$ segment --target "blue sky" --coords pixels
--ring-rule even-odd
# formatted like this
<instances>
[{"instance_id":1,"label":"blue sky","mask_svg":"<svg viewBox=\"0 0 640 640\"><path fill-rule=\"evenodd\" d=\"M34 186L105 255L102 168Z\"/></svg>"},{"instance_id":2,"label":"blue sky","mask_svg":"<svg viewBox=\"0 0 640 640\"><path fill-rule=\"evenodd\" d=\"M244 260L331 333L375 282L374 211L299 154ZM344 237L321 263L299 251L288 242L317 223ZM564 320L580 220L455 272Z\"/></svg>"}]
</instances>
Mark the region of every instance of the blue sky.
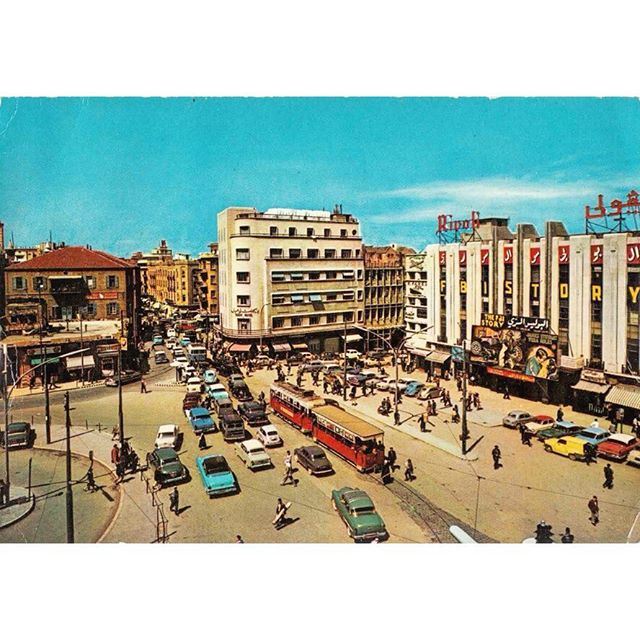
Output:
<instances>
[{"instance_id":1,"label":"blue sky","mask_svg":"<svg viewBox=\"0 0 640 640\"><path fill-rule=\"evenodd\" d=\"M419 249L434 239L435 217L442 212L465 218L473 208L483 216L508 215L512 222L534 222L542 232L544 219L564 220L571 232L582 232L584 204L594 204L599 192L609 201L640 187L640 103L635 99L251 99L51 99L3 98L0 104L0 218L19 245L32 244L52 236L71 244L87 244L122 255L155 247L164 237L175 250L198 253L216 239L215 214L226 206L329 208L336 202L361 219L366 243L400 242Z\"/></svg>"}]
</instances>

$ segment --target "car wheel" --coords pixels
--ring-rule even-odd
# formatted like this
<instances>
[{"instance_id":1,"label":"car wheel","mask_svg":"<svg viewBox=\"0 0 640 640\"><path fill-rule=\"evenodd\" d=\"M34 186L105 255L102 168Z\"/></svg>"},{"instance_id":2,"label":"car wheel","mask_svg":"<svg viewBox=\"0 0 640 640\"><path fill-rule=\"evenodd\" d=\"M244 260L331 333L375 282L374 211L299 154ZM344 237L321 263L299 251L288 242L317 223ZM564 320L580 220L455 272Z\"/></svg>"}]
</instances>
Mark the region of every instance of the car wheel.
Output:
<instances>
[{"instance_id":1,"label":"car wheel","mask_svg":"<svg viewBox=\"0 0 640 640\"><path fill-rule=\"evenodd\" d=\"M546 444L544 446L545 451L550 452L552 452L552 447L550 445Z\"/></svg>"},{"instance_id":2,"label":"car wheel","mask_svg":"<svg viewBox=\"0 0 640 640\"><path fill-rule=\"evenodd\" d=\"M298 464L300 463L298 455L294 453L294 461Z\"/></svg>"},{"instance_id":3,"label":"car wheel","mask_svg":"<svg viewBox=\"0 0 640 640\"><path fill-rule=\"evenodd\" d=\"M308 467L307 470L307 471L309 475L313 475L313 471L312 467Z\"/></svg>"},{"instance_id":4,"label":"car wheel","mask_svg":"<svg viewBox=\"0 0 640 640\"><path fill-rule=\"evenodd\" d=\"M569 454L569 456L568 456L570 460L575 461L577 460L577 456L574 454Z\"/></svg>"}]
</instances>

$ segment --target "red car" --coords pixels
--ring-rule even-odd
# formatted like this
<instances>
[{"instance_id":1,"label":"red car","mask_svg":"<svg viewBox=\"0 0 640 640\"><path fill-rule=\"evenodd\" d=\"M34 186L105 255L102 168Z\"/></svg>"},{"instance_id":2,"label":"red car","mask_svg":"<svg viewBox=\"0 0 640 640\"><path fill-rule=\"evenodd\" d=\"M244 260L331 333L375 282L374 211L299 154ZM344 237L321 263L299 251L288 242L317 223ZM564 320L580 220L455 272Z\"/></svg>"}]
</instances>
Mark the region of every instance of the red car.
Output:
<instances>
[{"instance_id":1,"label":"red car","mask_svg":"<svg viewBox=\"0 0 640 640\"><path fill-rule=\"evenodd\" d=\"M187 392L184 397L183 402L183 410L187 416L189 410L195 407L200 406L201 398L201 394L194 392Z\"/></svg>"},{"instance_id":2,"label":"red car","mask_svg":"<svg viewBox=\"0 0 640 640\"><path fill-rule=\"evenodd\" d=\"M640 445L640 441L632 435L622 434L613 434L608 438L597 445L597 454L602 457L618 461L624 461L632 450Z\"/></svg>"}]
</instances>

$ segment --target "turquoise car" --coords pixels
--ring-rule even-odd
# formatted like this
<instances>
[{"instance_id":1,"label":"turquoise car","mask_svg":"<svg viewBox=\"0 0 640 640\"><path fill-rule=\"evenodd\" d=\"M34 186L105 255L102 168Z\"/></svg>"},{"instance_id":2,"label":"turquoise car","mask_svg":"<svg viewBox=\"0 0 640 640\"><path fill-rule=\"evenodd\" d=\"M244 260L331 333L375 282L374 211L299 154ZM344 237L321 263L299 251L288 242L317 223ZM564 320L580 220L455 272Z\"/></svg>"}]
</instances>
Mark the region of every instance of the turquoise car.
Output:
<instances>
[{"instance_id":1,"label":"turquoise car","mask_svg":"<svg viewBox=\"0 0 640 640\"><path fill-rule=\"evenodd\" d=\"M213 401L217 401L225 399L229 399L229 395L227 391L223 385L219 383L207 386L207 394Z\"/></svg>"},{"instance_id":2,"label":"turquoise car","mask_svg":"<svg viewBox=\"0 0 640 640\"><path fill-rule=\"evenodd\" d=\"M205 384L210 385L214 385L217 381L217 375L215 371L211 369L209 369L205 371L204 376L204 380Z\"/></svg>"},{"instance_id":3,"label":"turquoise car","mask_svg":"<svg viewBox=\"0 0 640 640\"><path fill-rule=\"evenodd\" d=\"M235 476L230 469L226 460L222 455L213 454L196 458L196 464L202 480L207 495L212 496L229 494L237 492L239 489Z\"/></svg>"},{"instance_id":4,"label":"turquoise car","mask_svg":"<svg viewBox=\"0 0 640 640\"><path fill-rule=\"evenodd\" d=\"M216 432L217 428L209 413L208 409L197 406L189 410L188 414L188 418L195 434L199 435L202 433L209 433Z\"/></svg>"},{"instance_id":5,"label":"turquoise car","mask_svg":"<svg viewBox=\"0 0 640 640\"><path fill-rule=\"evenodd\" d=\"M191 340L190 339L186 337L182 337L180 340L180 345L184 347L186 347L191 344Z\"/></svg>"},{"instance_id":6,"label":"turquoise car","mask_svg":"<svg viewBox=\"0 0 640 640\"><path fill-rule=\"evenodd\" d=\"M370 542L374 540L384 540L389 536L383 520L377 512L372 501L366 492L348 487L344 487L333 491L331 500L333 507L345 524L348 535L356 542Z\"/></svg>"},{"instance_id":7,"label":"turquoise car","mask_svg":"<svg viewBox=\"0 0 640 640\"><path fill-rule=\"evenodd\" d=\"M586 441L595 446L606 440L612 434L606 430L599 427L588 427L574 434L576 437Z\"/></svg>"}]
</instances>

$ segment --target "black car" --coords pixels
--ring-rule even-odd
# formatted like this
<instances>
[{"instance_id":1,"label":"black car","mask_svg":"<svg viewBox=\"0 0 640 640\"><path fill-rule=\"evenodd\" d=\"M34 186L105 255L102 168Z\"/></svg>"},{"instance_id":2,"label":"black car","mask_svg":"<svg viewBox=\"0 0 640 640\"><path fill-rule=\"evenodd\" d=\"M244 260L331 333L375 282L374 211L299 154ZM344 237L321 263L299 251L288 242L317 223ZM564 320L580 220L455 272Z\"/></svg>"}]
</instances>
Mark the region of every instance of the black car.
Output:
<instances>
[{"instance_id":1,"label":"black car","mask_svg":"<svg viewBox=\"0 0 640 640\"><path fill-rule=\"evenodd\" d=\"M173 448L167 447L160 447L147 454L147 464L149 469L153 471L155 482L162 486L173 484L189 480L189 471L181 462L178 455Z\"/></svg>"},{"instance_id":2,"label":"black car","mask_svg":"<svg viewBox=\"0 0 640 640\"><path fill-rule=\"evenodd\" d=\"M225 408L218 413L219 423L219 427L225 441L239 441L245 439L245 432L243 418L232 408Z\"/></svg>"},{"instance_id":3,"label":"black car","mask_svg":"<svg viewBox=\"0 0 640 640\"><path fill-rule=\"evenodd\" d=\"M248 402L243 402L238 405L238 411L250 426L258 426L268 424L269 420L261 403L254 401L246 401Z\"/></svg>"},{"instance_id":4,"label":"black car","mask_svg":"<svg viewBox=\"0 0 640 640\"><path fill-rule=\"evenodd\" d=\"M213 366L219 374L225 377L228 377L236 373L241 373L240 369L235 365L226 361L220 360L213 360L212 363Z\"/></svg>"},{"instance_id":5,"label":"black car","mask_svg":"<svg viewBox=\"0 0 640 640\"><path fill-rule=\"evenodd\" d=\"M312 475L321 475L328 474L333 472L333 468L324 451L320 447L313 445L298 448L294 450L294 460L304 468Z\"/></svg>"},{"instance_id":6,"label":"black car","mask_svg":"<svg viewBox=\"0 0 640 640\"><path fill-rule=\"evenodd\" d=\"M5 445L5 440L8 440L8 449L15 448L24 447L28 448L33 446L36 435L35 431L30 423L26 422L15 422L8 425L8 438L5 437L4 431L0 431L0 443L4 449Z\"/></svg>"},{"instance_id":7,"label":"black car","mask_svg":"<svg viewBox=\"0 0 640 640\"><path fill-rule=\"evenodd\" d=\"M131 370L126 370L121 372L120 379L122 385L128 384L142 380L142 374L143 373ZM105 386L112 387L118 387L118 376L116 372L114 375L110 376L105 379Z\"/></svg>"},{"instance_id":8,"label":"black car","mask_svg":"<svg viewBox=\"0 0 640 640\"><path fill-rule=\"evenodd\" d=\"M239 381L231 383L230 388L232 395L237 398L243 400L247 401L253 399L250 389L244 381Z\"/></svg>"}]
</instances>

